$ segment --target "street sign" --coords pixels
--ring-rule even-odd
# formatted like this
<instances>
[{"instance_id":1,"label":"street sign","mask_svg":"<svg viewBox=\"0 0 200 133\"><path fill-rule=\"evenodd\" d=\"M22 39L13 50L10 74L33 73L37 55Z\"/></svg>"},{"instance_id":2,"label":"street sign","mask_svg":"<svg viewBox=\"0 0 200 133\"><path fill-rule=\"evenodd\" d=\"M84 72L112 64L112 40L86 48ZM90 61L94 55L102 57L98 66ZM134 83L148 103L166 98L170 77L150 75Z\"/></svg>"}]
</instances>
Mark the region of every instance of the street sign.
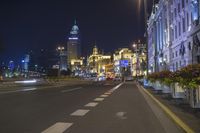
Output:
<instances>
[{"instance_id":1,"label":"street sign","mask_svg":"<svg viewBox=\"0 0 200 133\"><path fill-rule=\"evenodd\" d=\"M120 66L123 67L128 67L129 63L129 61L127 60L121 60L120 62Z\"/></svg>"}]
</instances>

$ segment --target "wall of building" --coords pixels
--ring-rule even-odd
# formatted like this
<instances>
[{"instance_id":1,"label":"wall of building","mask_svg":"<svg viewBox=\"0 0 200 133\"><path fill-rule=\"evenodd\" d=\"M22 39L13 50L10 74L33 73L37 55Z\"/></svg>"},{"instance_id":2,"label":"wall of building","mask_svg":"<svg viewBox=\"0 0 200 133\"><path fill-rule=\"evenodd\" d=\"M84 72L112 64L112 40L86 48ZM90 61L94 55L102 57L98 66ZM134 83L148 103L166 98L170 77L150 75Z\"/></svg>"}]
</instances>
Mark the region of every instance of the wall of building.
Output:
<instances>
[{"instance_id":1,"label":"wall of building","mask_svg":"<svg viewBox=\"0 0 200 133\"><path fill-rule=\"evenodd\" d=\"M192 50L194 39L193 35L195 30L197 29L197 26L193 26L195 25L198 18L199 10L199 1L195 0L159 0L158 4L154 5L154 8L148 21L148 44L149 50L148 48L149 61L148 59L149 67L149 72L153 72L160 71L167 69L173 71L175 71L189 64L192 64L194 61L193 57L195 52L192 52Z\"/></svg>"}]
</instances>

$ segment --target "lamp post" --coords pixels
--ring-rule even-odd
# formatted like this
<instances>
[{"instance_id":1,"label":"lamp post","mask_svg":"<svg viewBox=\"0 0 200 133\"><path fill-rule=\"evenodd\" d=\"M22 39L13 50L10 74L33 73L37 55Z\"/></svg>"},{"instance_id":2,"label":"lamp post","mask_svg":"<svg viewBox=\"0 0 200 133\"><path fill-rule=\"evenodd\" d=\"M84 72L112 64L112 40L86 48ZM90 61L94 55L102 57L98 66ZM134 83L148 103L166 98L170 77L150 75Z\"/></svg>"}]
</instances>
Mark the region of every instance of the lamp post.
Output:
<instances>
[{"instance_id":1,"label":"lamp post","mask_svg":"<svg viewBox=\"0 0 200 133\"><path fill-rule=\"evenodd\" d=\"M143 75L145 75L145 73L144 73L146 68L146 64L147 64L145 60L146 60L147 54L146 56L146 51L147 51L145 46L144 45L146 44L142 44L139 39L138 42L133 44L132 46L133 46L134 51L136 54L136 78L138 75L137 76L138 72L139 69L139 72L140 76Z\"/></svg>"},{"instance_id":2,"label":"lamp post","mask_svg":"<svg viewBox=\"0 0 200 133\"><path fill-rule=\"evenodd\" d=\"M56 49L60 52L62 52L65 48L62 46L60 46Z\"/></svg>"},{"instance_id":3,"label":"lamp post","mask_svg":"<svg viewBox=\"0 0 200 133\"><path fill-rule=\"evenodd\" d=\"M61 66L63 62L62 59L64 57L62 57L64 53L65 48L62 46L58 46L56 50L59 52L60 60L59 68L58 72L58 76L60 76L60 72L62 68L62 66Z\"/></svg>"},{"instance_id":4,"label":"lamp post","mask_svg":"<svg viewBox=\"0 0 200 133\"><path fill-rule=\"evenodd\" d=\"M148 17L148 11L147 4L147 0L144 0L144 10L145 16L144 14L145 18L145 26L146 40L146 62L147 76L148 74L149 65L148 52L148 33L147 29L148 27L147 23ZM154 0L153 0L153 4L154 2Z\"/></svg>"},{"instance_id":5,"label":"lamp post","mask_svg":"<svg viewBox=\"0 0 200 133\"><path fill-rule=\"evenodd\" d=\"M138 43L136 43L133 44L133 49L136 54L136 79L138 75L137 76L138 72L139 66L138 67L139 63L139 58L138 60L139 56L139 51L138 44L140 42L139 40Z\"/></svg>"}]
</instances>

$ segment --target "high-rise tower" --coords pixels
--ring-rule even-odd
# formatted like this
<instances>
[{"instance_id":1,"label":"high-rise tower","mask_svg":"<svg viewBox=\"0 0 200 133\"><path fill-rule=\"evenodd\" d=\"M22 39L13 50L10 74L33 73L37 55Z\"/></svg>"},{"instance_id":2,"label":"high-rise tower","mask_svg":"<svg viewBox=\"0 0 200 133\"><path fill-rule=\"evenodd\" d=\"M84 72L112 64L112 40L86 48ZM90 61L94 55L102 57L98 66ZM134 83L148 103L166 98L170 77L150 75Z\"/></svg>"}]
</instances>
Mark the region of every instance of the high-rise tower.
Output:
<instances>
[{"instance_id":1,"label":"high-rise tower","mask_svg":"<svg viewBox=\"0 0 200 133\"><path fill-rule=\"evenodd\" d=\"M68 64L69 68L71 65L71 61L74 59L79 59L81 55L80 39L80 35L79 28L77 25L76 21L75 19L74 26L72 28L68 38L67 47L67 52Z\"/></svg>"}]
</instances>

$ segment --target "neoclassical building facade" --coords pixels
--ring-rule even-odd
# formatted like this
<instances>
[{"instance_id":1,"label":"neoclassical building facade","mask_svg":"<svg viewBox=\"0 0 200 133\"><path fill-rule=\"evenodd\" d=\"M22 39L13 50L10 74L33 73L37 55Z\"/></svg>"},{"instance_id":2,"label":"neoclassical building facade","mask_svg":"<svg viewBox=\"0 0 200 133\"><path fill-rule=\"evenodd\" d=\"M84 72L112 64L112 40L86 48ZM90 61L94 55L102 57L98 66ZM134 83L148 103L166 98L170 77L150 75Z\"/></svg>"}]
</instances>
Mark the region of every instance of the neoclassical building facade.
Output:
<instances>
[{"instance_id":1,"label":"neoclassical building facade","mask_svg":"<svg viewBox=\"0 0 200 133\"><path fill-rule=\"evenodd\" d=\"M196 0L159 0L158 4L154 5L151 15L148 20L148 30L147 28L148 34L148 59L149 67L148 69L150 73L164 70L169 69L167 70L175 71L189 64L198 63L199 58L198 57L198 50L200 51L198 48L200 41L199 42L200 33L198 29L199 25L199 2Z\"/></svg>"}]
</instances>

